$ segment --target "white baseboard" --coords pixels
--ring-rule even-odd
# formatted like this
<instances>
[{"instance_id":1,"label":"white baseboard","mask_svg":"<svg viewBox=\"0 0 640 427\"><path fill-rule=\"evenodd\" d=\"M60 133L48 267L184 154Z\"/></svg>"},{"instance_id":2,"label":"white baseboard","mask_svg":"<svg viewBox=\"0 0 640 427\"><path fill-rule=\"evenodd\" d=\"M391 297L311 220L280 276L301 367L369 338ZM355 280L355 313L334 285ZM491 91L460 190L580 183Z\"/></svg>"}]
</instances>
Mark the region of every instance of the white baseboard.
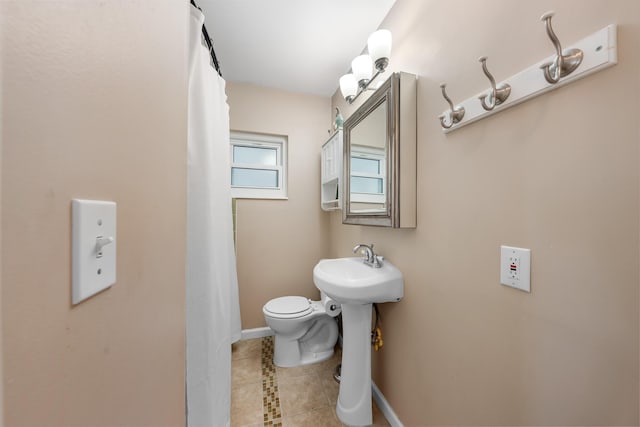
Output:
<instances>
[{"instance_id":1,"label":"white baseboard","mask_svg":"<svg viewBox=\"0 0 640 427\"><path fill-rule=\"evenodd\" d=\"M242 330L241 335L241 340L245 340L265 337L274 335L274 332L268 327L259 327L261 328L246 329Z\"/></svg>"},{"instance_id":2,"label":"white baseboard","mask_svg":"<svg viewBox=\"0 0 640 427\"><path fill-rule=\"evenodd\" d=\"M388 402L375 383L372 380L372 396L377 406L384 415L387 420L392 427L404 427L404 426Z\"/></svg>"}]
</instances>

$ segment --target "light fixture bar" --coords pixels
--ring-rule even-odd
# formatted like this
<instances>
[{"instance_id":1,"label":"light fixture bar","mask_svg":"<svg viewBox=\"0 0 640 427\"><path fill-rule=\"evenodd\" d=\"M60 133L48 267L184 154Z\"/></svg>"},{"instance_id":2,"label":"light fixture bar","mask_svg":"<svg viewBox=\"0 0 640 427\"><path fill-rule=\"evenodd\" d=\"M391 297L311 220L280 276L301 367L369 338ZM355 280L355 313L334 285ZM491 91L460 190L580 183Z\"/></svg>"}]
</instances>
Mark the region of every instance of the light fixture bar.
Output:
<instances>
[{"instance_id":1,"label":"light fixture bar","mask_svg":"<svg viewBox=\"0 0 640 427\"><path fill-rule=\"evenodd\" d=\"M384 72L389 63L389 59L391 51L392 37L391 32L387 30L382 29L375 32L369 37L367 42L369 54L356 57L352 62L352 73L344 75L340 79L340 87L343 97L350 105L359 97L361 93L367 90L374 90L374 88L369 89L375 79ZM375 73L372 77L373 68L375 68Z\"/></svg>"},{"instance_id":2,"label":"light fixture bar","mask_svg":"<svg viewBox=\"0 0 640 427\"><path fill-rule=\"evenodd\" d=\"M376 72L368 82L363 86L358 88L358 91L355 96L349 97L350 98L345 98L348 103L351 104L364 92L370 89L369 88L369 87L378 76L384 72L384 70L376 70ZM375 88L371 88L372 91Z\"/></svg>"}]
</instances>

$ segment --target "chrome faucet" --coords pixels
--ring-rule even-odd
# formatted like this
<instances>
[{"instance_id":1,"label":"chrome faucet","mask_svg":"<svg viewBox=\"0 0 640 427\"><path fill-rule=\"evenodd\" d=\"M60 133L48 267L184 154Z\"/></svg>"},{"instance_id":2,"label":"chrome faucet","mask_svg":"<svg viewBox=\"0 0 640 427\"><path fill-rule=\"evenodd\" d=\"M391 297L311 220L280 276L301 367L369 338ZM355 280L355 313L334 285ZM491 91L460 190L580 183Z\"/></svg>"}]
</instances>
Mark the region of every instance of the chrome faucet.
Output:
<instances>
[{"instance_id":1,"label":"chrome faucet","mask_svg":"<svg viewBox=\"0 0 640 427\"><path fill-rule=\"evenodd\" d=\"M375 254L373 250L374 245L372 244L368 245L364 244L357 244L353 249L354 254L359 251L363 253L363 262L371 267L378 268L382 267L382 262L384 258Z\"/></svg>"}]
</instances>

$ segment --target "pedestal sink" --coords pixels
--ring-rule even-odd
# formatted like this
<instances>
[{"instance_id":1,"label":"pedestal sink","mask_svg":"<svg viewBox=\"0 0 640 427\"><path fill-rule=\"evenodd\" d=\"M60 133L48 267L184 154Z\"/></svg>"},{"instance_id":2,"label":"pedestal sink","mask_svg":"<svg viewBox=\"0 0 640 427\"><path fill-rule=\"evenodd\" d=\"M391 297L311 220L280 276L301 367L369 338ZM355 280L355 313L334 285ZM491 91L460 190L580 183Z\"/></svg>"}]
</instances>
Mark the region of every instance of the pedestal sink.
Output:
<instances>
[{"instance_id":1,"label":"pedestal sink","mask_svg":"<svg viewBox=\"0 0 640 427\"><path fill-rule=\"evenodd\" d=\"M373 303L396 302L403 297L403 282L402 273L385 259L381 268L375 268L363 262L363 258L338 258L336 259L323 259L315 267L313 273L314 283L317 288L342 305L343 325L343 347L341 379L336 412L342 422L350 426L363 426L372 424L371 387L371 311Z\"/></svg>"}]
</instances>

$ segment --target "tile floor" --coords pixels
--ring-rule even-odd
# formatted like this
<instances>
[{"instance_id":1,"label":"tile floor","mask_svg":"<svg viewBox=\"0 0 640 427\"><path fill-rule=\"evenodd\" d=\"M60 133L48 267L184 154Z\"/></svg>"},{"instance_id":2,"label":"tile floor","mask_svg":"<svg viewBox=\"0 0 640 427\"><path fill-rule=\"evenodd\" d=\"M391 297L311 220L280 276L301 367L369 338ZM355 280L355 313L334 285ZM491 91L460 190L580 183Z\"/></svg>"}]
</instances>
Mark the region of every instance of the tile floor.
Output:
<instances>
[{"instance_id":1,"label":"tile floor","mask_svg":"<svg viewBox=\"0 0 640 427\"><path fill-rule=\"evenodd\" d=\"M241 341L232 346L232 390L231 425L237 427L277 426L290 427L324 427L343 426L335 414L335 406L337 401L339 385L333 380L333 373L341 357L339 348L332 358L322 363L292 368L283 368L275 367L272 362L273 346L273 336ZM389 426L388 422L373 404L373 426Z\"/></svg>"}]
</instances>

